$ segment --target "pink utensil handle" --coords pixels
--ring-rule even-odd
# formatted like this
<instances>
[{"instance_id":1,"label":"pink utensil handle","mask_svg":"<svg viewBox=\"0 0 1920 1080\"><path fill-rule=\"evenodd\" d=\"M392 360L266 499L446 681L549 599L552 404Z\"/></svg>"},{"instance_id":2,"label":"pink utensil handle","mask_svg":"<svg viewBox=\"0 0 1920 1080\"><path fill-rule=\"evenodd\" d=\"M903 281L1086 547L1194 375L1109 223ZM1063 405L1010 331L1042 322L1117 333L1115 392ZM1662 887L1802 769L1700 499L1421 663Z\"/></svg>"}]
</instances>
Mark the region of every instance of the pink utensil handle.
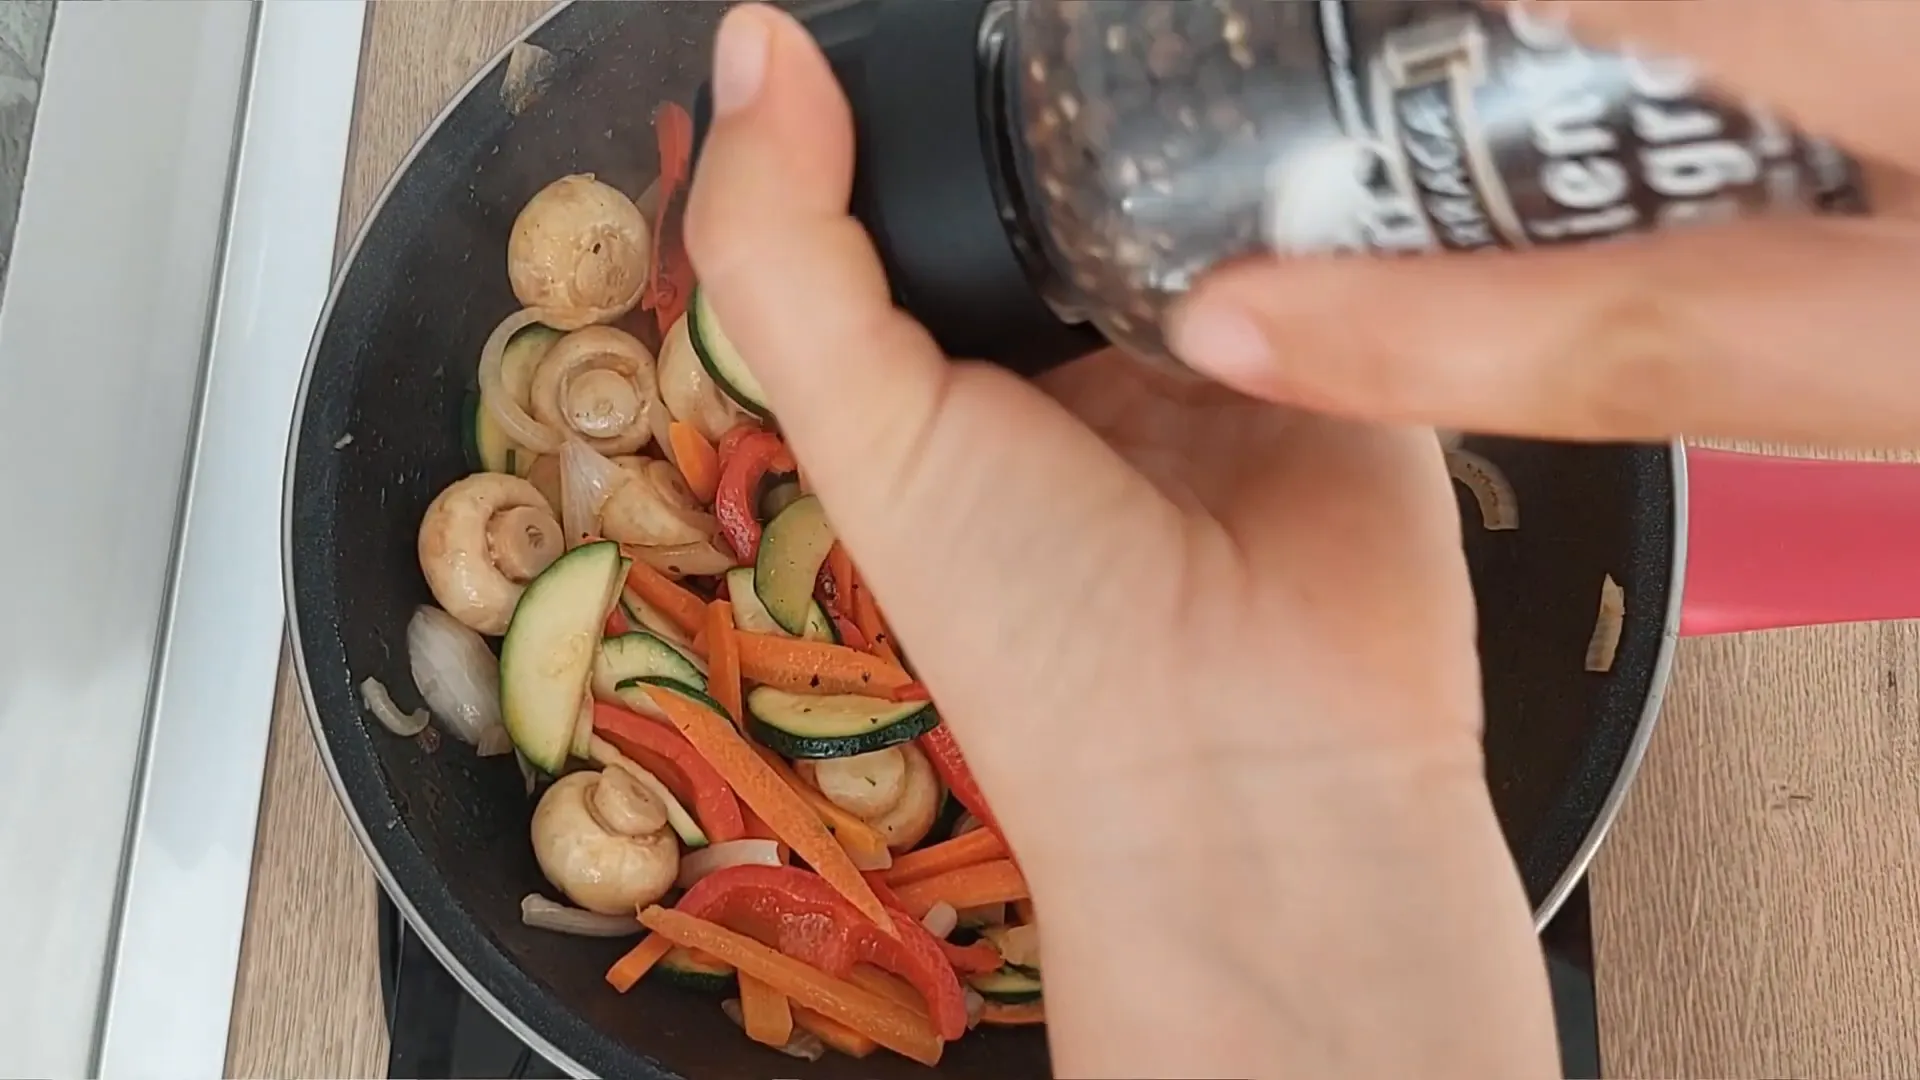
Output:
<instances>
[{"instance_id":1,"label":"pink utensil handle","mask_svg":"<svg viewBox=\"0 0 1920 1080\"><path fill-rule=\"evenodd\" d=\"M1920 465L1789 458L1689 448L1687 562L1680 631L1689 636L1845 622L1920 618Z\"/></svg>"}]
</instances>

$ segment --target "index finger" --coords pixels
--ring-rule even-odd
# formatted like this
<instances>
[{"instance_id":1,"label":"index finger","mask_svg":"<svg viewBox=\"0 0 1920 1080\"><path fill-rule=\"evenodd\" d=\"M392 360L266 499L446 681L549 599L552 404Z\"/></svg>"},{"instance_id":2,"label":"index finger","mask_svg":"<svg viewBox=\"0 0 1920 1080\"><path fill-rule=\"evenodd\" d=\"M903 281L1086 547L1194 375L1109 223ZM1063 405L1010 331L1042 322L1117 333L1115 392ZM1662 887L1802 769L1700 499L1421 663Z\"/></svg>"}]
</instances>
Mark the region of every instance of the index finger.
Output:
<instances>
[{"instance_id":1,"label":"index finger","mask_svg":"<svg viewBox=\"0 0 1920 1080\"><path fill-rule=\"evenodd\" d=\"M1703 76L1725 93L1761 103L1797 127L1858 154L1913 168L1920 167L1920 110L1900 107L1920 85L1912 44L1920 39L1920 4L1905 2L1863 3L1813 3L1806 0L1533 0L1515 5L1540 17L1565 17L1582 43L1672 56L1697 63Z\"/></svg>"}]
</instances>

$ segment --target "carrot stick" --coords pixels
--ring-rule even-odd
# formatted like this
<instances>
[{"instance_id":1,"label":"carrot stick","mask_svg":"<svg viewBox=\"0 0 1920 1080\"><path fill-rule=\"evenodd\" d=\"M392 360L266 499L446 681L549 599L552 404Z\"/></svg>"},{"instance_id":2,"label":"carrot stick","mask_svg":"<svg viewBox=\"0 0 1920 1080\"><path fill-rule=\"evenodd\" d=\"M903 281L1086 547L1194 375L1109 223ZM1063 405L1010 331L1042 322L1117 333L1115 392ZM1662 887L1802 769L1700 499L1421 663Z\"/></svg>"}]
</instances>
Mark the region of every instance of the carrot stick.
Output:
<instances>
[{"instance_id":1,"label":"carrot stick","mask_svg":"<svg viewBox=\"0 0 1920 1080\"><path fill-rule=\"evenodd\" d=\"M827 561L828 572L833 583L833 605L834 613L850 619L854 618L854 600L855 574L852 561L843 543L836 542L830 549ZM870 643L873 637L867 633L866 638Z\"/></svg>"},{"instance_id":2,"label":"carrot stick","mask_svg":"<svg viewBox=\"0 0 1920 1080\"><path fill-rule=\"evenodd\" d=\"M800 1006L819 1013L919 1063L932 1066L940 1060L943 1044L930 1019L865 989L829 975L747 937L716 924L655 905L640 912L641 924L682 946L702 951L737 969L742 976L759 979Z\"/></svg>"},{"instance_id":3,"label":"carrot stick","mask_svg":"<svg viewBox=\"0 0 1920 1080\"><path fill-rule=\"evenodd\" d=\"M776 1048L784 1047L792 1037L794 1021L788 998L760 979L743 974L738 978L744 1029L749 1038L764 1045Z\"/></svg>"},{"instance_id":4,"label":"carrot stick","mask_svg":"<svg viewBox=\"0 0 1920 1080\"><path fill-rule=\"evenodd\" d=\"M705 625L706 607L699 597L671 580L642 560L636 559L628 570L627 585L649 604L658 609L689 635L696 634Z\"/></svg>"},{"instance_id":5,"label":"carrot stick","mask_svg":"<svg viewBox=\"0 0 1920 1080\"><path fill-rule=\"evenodd\" d=\"M761 758L736 730L710 709L668 689L646 685L647 694L654 703L733 788L740 800L761 817L779 837L853 906L891 936L898 934L885 907L877 898L847 854L803 797Z\"/></svg>"},{"instance_id":6,"label":"carrot stick","mask_svg":"<svg viewBox=\"0 0 1920 1080\"><path fill-rule=\"evenodd\" d=\"M891 634L866 583L858 575L856 569L853 590L853 612L856 625L868 641L870 648L875 654L898 665L898 656L893 647Z\"/></svg>"},{"instance_id":7,"label":"carrot stick","mask_svg":"<svg viewBox=\"0 0 1920 1080\"><path fill-rule=\"evenodd\" d=\"M868 823L833 803L797 775L786 761L770 750L756 744L754 748L764 762L803 798L848 854L855 866L863 871L888 869L892 862L892 855L883 836Z\"/></svg>"},{"instance_id":8,"label":"carrot stick","mask_svg":"<svg viewBox=\"0 0 1920 1080\"><path fill-rule=\"evenodd\" d=\"M729 717L737 727L744 724L739 655L734 633L734 618L731 604L724 600L716 600L709 605L706 626L706 642L709 667L709 687L714 698L728 709Z\"/></svg>"},{"instance_id":9,"label":"carrot stick","mask_svg":"<svg viewBox=\"0 0 1920 1080\"><path fill-rule=\"evenodd\" d=\"M860 1033L821 1014L794 1004L791 1009L796 1025L812 1033L831 1049L848 1056L858 1059L867 1057L878 1048L877 1044Z\"/></svg>"},{"instance_id":10,"label":"carrot stick","mask_svg":"<svg viewBox=\"0 0 1920 1080\"><path fill-rule=\"evenodd\" d=\"M986 904L1024 899L1029 896L1027 885L1018 868L1011 859L1000 859L962 867L901 886L896 891L907 911L916 918L923 918L935 903L943 901L956 908L976 907Z\"/></svg>"},{"instance_id":11,"label":"carrot stick","mask_svg":"<svg viewBox=\"0 0 1920 1080\"><path fill-rule=\"evenodd\" d=\"M1043 1002L1036 1001L1022 1004L1006 1004L987 1002L982 1013L982 1023L1006 1026L1016 1026L1045 1024L1046 1020Z\"/></svg>"},{"instance_id":12,"label":"carrot stick","mask_svg":"<svg viewBox=\"0 0 1920 1080\"><path fill-rule=\"evenodd\" d=\"M740 631L736 633L742 675L751 681L796 693L830 694L859 694L882 697L914 680L900 665L853 649L828 643Z\"/></svg>"},{"instance_id":13,"label":"carrot stick","mask_svg":"<svg viewBox=\"0 0 1920 1080\"><path fill-rule=\"evenodd\" d=\"M615 963L606 974L606 981L617 991L624 994L628 991L673 948L673 942L658 934L650 934Z\"/></svg>"},{"instance_id":14,"label":"carrot stick","mask_svg":"<svg viewBox=\"0 0 1920 1080\"><path fill-rule=\"evenodd\" d=\"M928 1008L924 998L912 985L884 970L868 964L856 964L846 978L853 984L904 1006L923 1016L928 1014Z\"/></svg>"},{"instance_id":15,"label":"carrot stick","mask_svg":"<svg viewBox=\"0 0 1920 1080\"><path fill-rule=\"evenodd\" d=\"M899 856L887 873L888 885L902 886L974 864L1008 857L1008 848L992 829L975 829L949 840Z\"/></svg>"},{"instance_id":16,"label":"carrot stick","mask_svg":"<svg viewBox=\"0 0 1920 1080\"><path fill-rule=\"evenodd\" d=\"M715 447L691 424L675 420L669 426L670 444L679 468L693 494L703 503L712 503L717 490L720 474L719 459Z\"/></svg>"}]
</instances>

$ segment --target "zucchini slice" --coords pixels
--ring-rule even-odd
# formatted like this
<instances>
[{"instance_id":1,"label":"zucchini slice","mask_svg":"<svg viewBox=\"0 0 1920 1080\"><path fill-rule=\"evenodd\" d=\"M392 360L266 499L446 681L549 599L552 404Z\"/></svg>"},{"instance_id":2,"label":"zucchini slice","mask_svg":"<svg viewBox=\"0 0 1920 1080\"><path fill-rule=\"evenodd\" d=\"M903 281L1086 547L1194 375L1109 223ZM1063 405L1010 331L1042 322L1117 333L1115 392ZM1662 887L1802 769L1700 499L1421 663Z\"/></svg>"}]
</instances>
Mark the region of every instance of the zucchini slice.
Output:
<instances>
[{"instance_id":1,"label":"zucchini slice","mask_svg":"<svg viewBox=\"0 0 1920 1080\"><path fill-rule=\"evenodd\" d=\"M912 740L939 724L938 715L930 702L898 702L856 695L800 695L765 686L752 689L745 702L748 733L757 741L787 758L800 759L826 759L869 753Z\"/></svg>"},{"instance_id":2,"label":"zucchini slice","mask_svg":"<svg viewBox=\"0 0 1920 1080\"><path fill-rule=\"evenodd\" d=\"M616 768L624 771L659 799L665 808L669 827L689 849L706 847L711 842L693 816L652 772L628 758L607 740L596 735L590 735L587 759L605 769Z\"/></svg>"},{"instance_id":3,"label":"zucchini slice","mask_svg":"<svg viewBox=\"0 0 1920 1080\"><path fill-rule=\"evenodd\" d=\"M1024 1004L1040 1000L1042 996L1042 981L1036 976L1011 967L1003 967L997 971L968 977L967 982L987 1000L1003 1004Z\"/></svg>"},{"instance_id":4,"label":"zucchini slice","mask_svg":"<svg viewBox=\"0 0 1920 1080\"><path fill-rule=\"evenodd\" d=\"M754 592L772 620L790 635L801 636L806 630L819 572L835 542L832 526L818 497L803 494L765 527L754 570Z\"/></svg>"},{"instance_id":5,"label":"zucchini slice","mask_svg":"<svg viewBox=\"0 0 1920 1080\"><path fill-rule=\"evenodd\" d=\"M725 577L738 628L749 632L789 637L793 636L777 623L761 602L755 589L753 568L739 567L728 572ZM810 598L803 637L809 640L838 644L840 639L832 621L818 602Z\"/></svg>"},{"instance_id":6,"label":"zucchini slice","mask_svg":"<svg viewBox=\"0 0 1920 1080\"><path fill-rule=\"evenodd\" d=\"M622 700L617 688L623 683L649 676L667 678L703 691L707 686L705 674L692 660L669 643L646 631L636 631L602 641L593 671L592 684L594 695L601 700Z\"/></svg>"},{"instance_id":7,"label":"zucchini slice","mask_svg":"<svg viewBox=\"0 0 1920 1080\"><path fill-rule=\"evenodd\" d=\"M500 673L504 724L516 748L530 763L551 775L557 775L567 760L582 696L588 687L610 596L618 584L621 558L616 544L604 542L585 545L561 556L528 585L515 609L501 647Z\"/></svg>"},{"instance_id":8,"label":"zucchini slice","mask_svg":"<svg viewBox=\"0 0 1920 1080\"><path fill-rule=\"evenodd\" d=\"M704 691L674 679L654 676L645 676L619 682L617 690L637 695L652 708L650 701L639 686L653 686L670 690L699 704L722 717L729 717L728 710Z\"/></svg>"},{"instance_id":9,"label":"zucchini slice","mask_svg":"<svg viewBox=\"0 0 1920 1080\"><path fill-rule=\"evenodd\" d=\"M773 417L765 395L757 379L721 328L704 290L696 288L687 313L689 335L696 354L704 367L723 393L750 412L764 419Z\"/></svg>"},{"instance_id":10,"label":"zucchini slice","mask_svg":"<svg viewBox=\"0 0 1920 1080\"><path fill-rule=\"evenodd\" d=\"M690 951L676 946L653 968L667 981L681 988L709 994L731 993L737 984L737 972L731 967L717 962L707 963L698 958Z\"/></svg>"}]
</instances>

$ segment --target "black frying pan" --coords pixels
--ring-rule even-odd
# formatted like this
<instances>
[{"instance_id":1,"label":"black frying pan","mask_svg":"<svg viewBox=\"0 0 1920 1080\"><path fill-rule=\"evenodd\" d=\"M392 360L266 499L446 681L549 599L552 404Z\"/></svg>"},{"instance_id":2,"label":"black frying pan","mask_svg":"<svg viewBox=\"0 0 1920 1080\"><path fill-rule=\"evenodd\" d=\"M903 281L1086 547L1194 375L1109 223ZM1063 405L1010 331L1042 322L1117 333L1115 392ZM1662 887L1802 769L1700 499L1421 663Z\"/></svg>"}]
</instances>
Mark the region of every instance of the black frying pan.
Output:
<instances>
[{"instance_id":1,"label":"black frying pan","mask_svg":"<svg viewBox=\"0 0 1920 1080\"><path fill-rule=\"evenodd\" d=\"M415 701L403 643L413 606L431 600L416 564L416 528L431 497L470 468L461 437L477 358L489 330L516 307L503 270L506 237L517 211L538 188L564 173L589 172L634 195L657 175L651 117L656 103L694 100L722 3L567 5L530 32L529 41L553 54L556 73L541 95L516 116L503 102L504 56L468 86L406 161L365 226L318 331L293 436L286 507L287 588L296 652L315 734L353 826L396 904L457 979L531 1045L568 1070L614 1076L905 1076L926 1071L892 1056L795 1063L749 1043L709 1001L644 982L625 998L609 992L601 976L624 944L562 937L522 926L518 899L544 886L527 841L528 803L511 757L482 761L450 739L431 752L388 734L362 711L356 685L374 675L409 709ZM1542 923L1578 880L1616 809L1651 729L1679 630L1677 552L1685 546L1685 470L1679 450L1663 446L1572 446L1486 440L1471 445L1503 468L1520 496L1521 530L1487 533L1463 489L1463 529L1480 609L1488 781L1509 844ZM1735 605L1756 576L1739 563L1743 532L1738 526L1713 533L1727 572L1714 575L1715 629L1736 629L1809 617L1886 617L1920 609L1910 598L1874 591L1846 610L1808 608L1833 590L1818 582L1743 617ZM987 1031L953 1046L938 1072L951 1077L1037 1076L1047 1071L1043 1034L1030 1029ZM1612 671L1591 675L1582 666L1605 574L1625 587L1628 614ZM1819 483L1742 482L1744 461L1715 458L1715 505L1733 522L1754 498L1818 491ZM1776 544L1771 555L1787 567L1802 553ZM1913 486L1901 469L1867 482ZM1867 573L1857 553L1839 572Z\"/></svg>"}]
</instances>

